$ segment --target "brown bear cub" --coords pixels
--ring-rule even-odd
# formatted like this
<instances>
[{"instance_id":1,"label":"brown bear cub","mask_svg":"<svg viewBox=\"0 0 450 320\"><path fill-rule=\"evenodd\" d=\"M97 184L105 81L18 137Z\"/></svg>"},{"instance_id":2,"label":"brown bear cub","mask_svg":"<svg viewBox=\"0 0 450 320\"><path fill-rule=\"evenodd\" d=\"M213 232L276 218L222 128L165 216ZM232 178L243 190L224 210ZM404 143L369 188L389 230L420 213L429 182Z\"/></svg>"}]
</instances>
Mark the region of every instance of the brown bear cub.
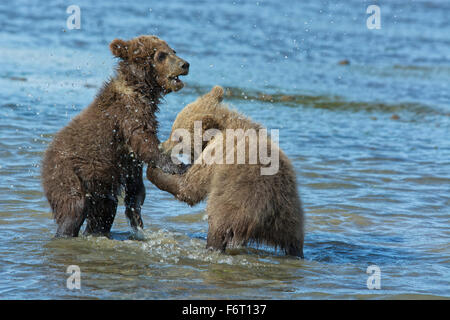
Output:
<instances>
[{"instance_id":1,"label":"brown bear cub","mask_svg":"<svg viewBox=\"0 0 450 320\"><path fill-rule=\"evenodd\" d=\"M303 258L303 245L304 237L303 224L304 216L301 202L297 189L295 172L289 160L273 141L267 135L266 130L246 117L229 109L221 103L224 93L222 87L216 86L208 93L185 107L178 115L173 125L170 138L160 145L162 150L175 156L181 152L195 160L190 168L182 175L169 175L157 168L147 167L147 178L160 189L172 193L176 198L193 206L208 197L206 209L209 227L206 247L224 251L227 246L244 246L250 243L271 245L279 248L287 254ZM200 140L194 136L200 134Z\"/></svg>"},{"instance_id":2,"label":"brown bear cub","mask_svg":"<svg viewBox=\"0 0 450 320\"><path fill-rule=\"evenodd\" d=\"M158 104L162 96L172 91L179 91L184 85L179 76L188 74L189 64L177 56L167 43L154 36L140 36L128 41L117 39L111 42L110 49L115 57L120 59L115 76L105 84L93 102L56 135L46 151L42 165L42 178L45 194L50 204L57 227L56 236L76 237L85 219L87 220L85 234L107 234L110 230L115 216L121 187L125 188L125 212L130 224L135 230L143 227L140 211L145 197L145 190L142 178L142 170L143 162L162 169L166 173L184 173L184 167L174 164L168 156L160 153L158 147L157 129L158 123L155 114L158 110Z\"/></svg>"}]
</instances>

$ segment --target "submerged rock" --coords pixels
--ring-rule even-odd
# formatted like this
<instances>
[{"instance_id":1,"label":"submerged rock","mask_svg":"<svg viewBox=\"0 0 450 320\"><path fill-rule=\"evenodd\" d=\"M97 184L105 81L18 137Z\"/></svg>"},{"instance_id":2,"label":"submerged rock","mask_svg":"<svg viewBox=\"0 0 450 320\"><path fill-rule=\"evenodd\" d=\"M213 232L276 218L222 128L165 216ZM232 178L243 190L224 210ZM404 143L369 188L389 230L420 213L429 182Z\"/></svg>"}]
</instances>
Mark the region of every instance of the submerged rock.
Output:
<instances>
[{"instance_id":1,"label":"submerged rock","mask_svg":"<svg viewBox=\"0 0 450 320\"><path fill-rule=\"evenodd\" d=\"M23 77L22 77L13 76L9 78L10 80L15 81L19 81L23 82L27 81L27 78Z\"/></svg>"}]
</instances>

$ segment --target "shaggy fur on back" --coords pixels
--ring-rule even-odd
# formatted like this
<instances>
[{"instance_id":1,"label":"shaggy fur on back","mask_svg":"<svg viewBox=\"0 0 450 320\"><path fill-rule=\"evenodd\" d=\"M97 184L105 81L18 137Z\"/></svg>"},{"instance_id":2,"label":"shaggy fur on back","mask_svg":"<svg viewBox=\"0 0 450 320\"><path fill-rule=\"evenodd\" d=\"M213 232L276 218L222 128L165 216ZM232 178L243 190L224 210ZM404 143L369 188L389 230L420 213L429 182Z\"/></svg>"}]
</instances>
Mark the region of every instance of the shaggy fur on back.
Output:
<instances>
[{"instance_id":1,"label":"shaggy fur on back","mask_svg":"<svg viewBox=\"0 0 450 320\"><path fill-rule=\"evenodd\" d=\"M183 88L178 75L187 74L189 65L183 60L177 57L172 49L163 41L153 36L142 36L128 41L115 39L110 46L112 53L120 59L115 76L106 83L97 95L94 101L55 136L45 153L42 165L42 180L45 194L50 204L54 218L58 226L56 236L77 236L81 226L86 218L87 222L85 234L104 234L109 232L113 223L117 207L117 197L122 187L125 187L125 213L133 228L143 228L140 210L145 198L145 190L142 178L143 162L160 168L166 173L183 173L183 168L172 163L169 157L159 152L157 133L158 123L155 115L162 95Z\"/></svg>"}]
</instances>

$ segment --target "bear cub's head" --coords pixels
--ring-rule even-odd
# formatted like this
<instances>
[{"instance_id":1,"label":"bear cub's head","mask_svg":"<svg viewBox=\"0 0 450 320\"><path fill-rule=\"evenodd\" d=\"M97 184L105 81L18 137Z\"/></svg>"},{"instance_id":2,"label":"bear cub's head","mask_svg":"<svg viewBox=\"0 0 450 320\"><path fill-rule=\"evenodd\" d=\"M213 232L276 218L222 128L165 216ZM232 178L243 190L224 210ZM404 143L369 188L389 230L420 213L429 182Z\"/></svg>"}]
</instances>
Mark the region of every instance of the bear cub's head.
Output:
<instances>
[{"instance_id":1,"label":"bear cub's head","mask_svg":"<svg viewBox=\"0 0 450 320\"><path fill-rule=\"evenodd\" d=\"M190 150L190 158L192 162L196 157L194 154L195 146L194 134L201 137L196 139L202 143L200 152L204 149L208 141L202 141L205 131L212 129L222 130L226 119L222 119L221 110L222 102L224 94L224 89L219 86L215 86L210 92L198 98L193 102L184 107L177 116L172 126L172 130L169 139L160 144L161 151L169 154L178 153L182 150ZM177 150L174 149L177 145Z\"/></svg>"},{"instance_id":2,"label":"bear cub's head","mask_svg":"<svg viewBox=\"0 0 450 320\"><path fill-rule=\"evenodd\" d=\"M188 74L189 70L189 63L177 56L175 51L164 41L155 36L147 35L143 35L127 41L119 39L113 40L110 44L110 49L113 55L121 59L121 67L126 69L126 71L132 74L138 81L143 83L156 80L156 84L160 86L166 94L173 91L177 91L184 87L183 83L179 78L179 76Z\"/></svg>"}]
</instances>

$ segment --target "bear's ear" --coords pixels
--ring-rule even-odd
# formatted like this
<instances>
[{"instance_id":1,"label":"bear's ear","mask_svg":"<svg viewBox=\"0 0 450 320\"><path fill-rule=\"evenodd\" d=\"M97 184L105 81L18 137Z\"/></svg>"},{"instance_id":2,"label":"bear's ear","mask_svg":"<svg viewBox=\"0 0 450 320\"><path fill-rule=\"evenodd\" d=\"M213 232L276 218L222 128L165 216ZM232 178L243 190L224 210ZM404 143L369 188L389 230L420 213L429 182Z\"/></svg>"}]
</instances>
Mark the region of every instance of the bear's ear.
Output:
<instances>
[{"instance_id":1,"label":"bear's ear","mask_svg":"<svg viewBox=\"0 0 450 320\"><path fill-rule=\"evenodd\" d=\"M211 96L212 96L219 101L217 102L222 102L224 93L224 89L220 86L214 86L214 87L210 92Z\"/></svg>"},{"instance_id":2,"label":"bear's ear","mask_svg":"<svg viewBox=\"0 0 450 320\"><path fill-rule=\"evenodd\" d=\"M198 98L198 101L205 101L205 105L212 106L222 102L224 94L224 89L220 86L215 86L211 91Z\"/></svg>"},{"instance_id":3,"label":"bear's ear","mask_svg":"<svg viewBox=\"0 0 450 320\"><path fill-rule=\"evenodd\" d=\"M128 56L128 42L120 39L114 39L110 44L110 49L113 55L117 57L125 60Z\"/></svg>"}]
</instances>

